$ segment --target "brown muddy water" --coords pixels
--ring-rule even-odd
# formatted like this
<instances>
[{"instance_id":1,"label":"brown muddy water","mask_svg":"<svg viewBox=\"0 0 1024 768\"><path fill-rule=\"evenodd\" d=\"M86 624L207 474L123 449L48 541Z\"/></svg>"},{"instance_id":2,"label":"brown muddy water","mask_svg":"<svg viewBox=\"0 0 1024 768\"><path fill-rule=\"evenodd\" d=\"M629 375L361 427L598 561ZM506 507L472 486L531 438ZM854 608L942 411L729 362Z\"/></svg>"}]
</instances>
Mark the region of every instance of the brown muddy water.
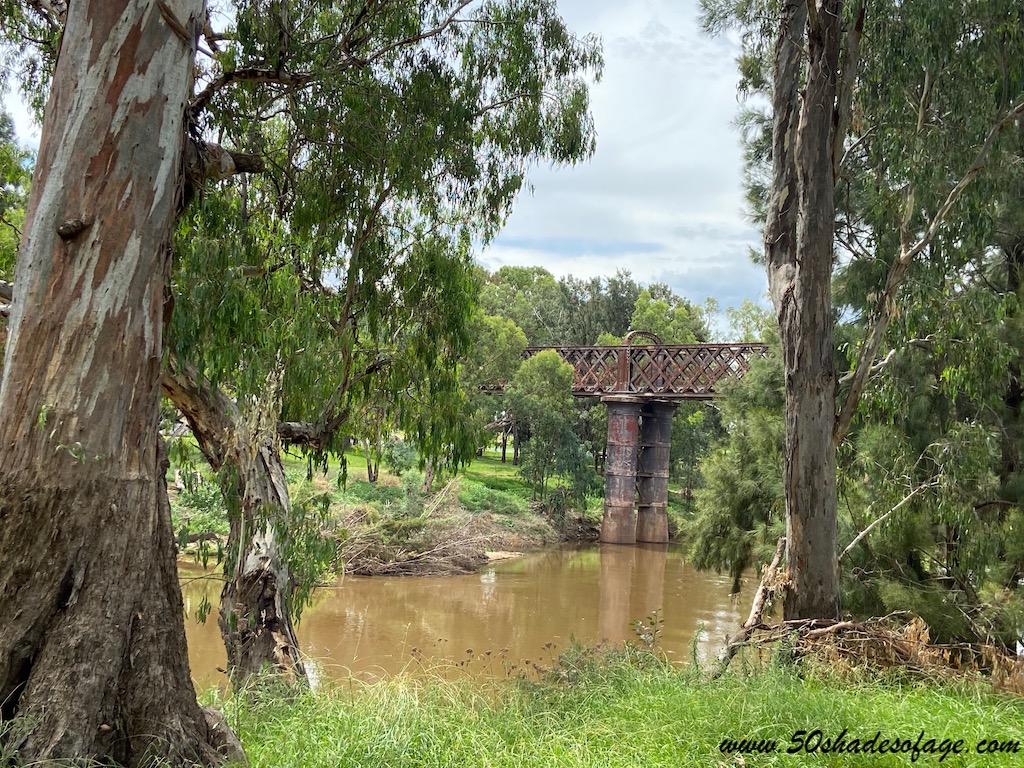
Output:
<instances>
[{"instance_id":1,"label":"brown muddy water","mask_svg":"<svg viewBox=\"0 0 1024 768\"><path fill-rule=\"evenodd\" d=\"M748 584L738 599L729 595L730 577L698 572L676 550L655 545L596 545L584 548L550 550L492 564L476 574L446 577L344 577L333 586L318 589L296 628L300 644L318 676L372 680L399 673L440 672L444 674L513 675L536 664L543 667L574 640L585 643L639 641L632 623L657 611L664 622L656 644L673 659L682 662L690 659L694 634L703 626L696 649L703 660L722 648L726 634L734 633L748 609L752 587ZM199 689L224 684L225 655L215 620L221 583L214 568L205 573L196 566L180 566L187 618L186 625L192 674ZM197 623L194 615L206 596L214 609L204 624Z\"/></svg>"}]
</instances>

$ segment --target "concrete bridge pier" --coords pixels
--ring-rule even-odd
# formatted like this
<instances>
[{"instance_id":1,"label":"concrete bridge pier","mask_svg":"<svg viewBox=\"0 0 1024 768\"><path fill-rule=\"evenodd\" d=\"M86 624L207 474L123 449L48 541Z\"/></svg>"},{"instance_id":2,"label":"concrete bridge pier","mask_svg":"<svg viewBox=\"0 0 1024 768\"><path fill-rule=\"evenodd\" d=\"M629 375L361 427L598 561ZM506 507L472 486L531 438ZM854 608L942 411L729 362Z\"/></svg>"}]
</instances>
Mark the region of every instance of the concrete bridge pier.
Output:
<instances>
[{"instance_id":1,"label":"concrete bridge pier","mask_svg":"<svg viewBox=\"0 0 1024 768\"><path fill-rule=\"evenodd\" d=\"M639 419L643 399L626 396L612 396L603 398L608 410L608 435L605 465L605 504L600 536L600 542L616 544L634 544L636 540L636 522L635 509L637 466L639 437Z\"/></svg>"},{"instance_id":2,"label":"concrete bridge pier","mask_svg":"<svg viewBox=\"0 0 1024 768\"><path fill-rule=\"evenodd\" d=\"M672 418L677 404L665 401L650 401L642 407L640 424L637 480L638 512L635 541L653 543L667 543L669 539L667 517Z\"/></svg>"}]
</instances>

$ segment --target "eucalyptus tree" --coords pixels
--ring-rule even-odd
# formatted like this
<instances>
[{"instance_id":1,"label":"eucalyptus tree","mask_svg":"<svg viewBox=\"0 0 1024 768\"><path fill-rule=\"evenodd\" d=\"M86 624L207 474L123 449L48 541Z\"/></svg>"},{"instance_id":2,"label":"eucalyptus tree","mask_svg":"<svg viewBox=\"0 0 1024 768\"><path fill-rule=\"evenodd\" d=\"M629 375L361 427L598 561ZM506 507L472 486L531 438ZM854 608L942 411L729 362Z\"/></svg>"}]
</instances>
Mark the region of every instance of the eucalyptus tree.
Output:
<instances>
[{"instance_id":1,"label":"eucalyptus tree","mask_svg":"<svg viewBox=\"0 0 1024 768\"><path fill-rule=\"evenodd\" d=\"M460 383L473 408L473 427L477 434L476 445L479 450L492 441L496 430L500 430L503 463L506 459L508 438L514 435L515 424L504 391L497 393L494 387L506 385L515 374L522 361L522 354L527 345L525 333L512 321L502 317L484 314L479 307L473 318L471 328L472 345L468 354L459 363Z\"/></svg>"},{"instance_id":2,"label":"eucalyptus tree","mask_svg":"<svg viewBox=\"0 0 1024 768\"><path fill-rule=\"evenodd\" d=\"M787 511L787 559L790 581L785 608L786 619L810 617L839 618L839 577L835 552L837 527L835 451L831 442L835 415L835 371L832 332L831 280L834 230L834 142L843 145L844 112L849 111L842 84L854 75L847 67L840 69L841 7L839 0L782 0L776 41L772 88L772 183L763 233L770 296L778 319L787 387L784 482Z\"/></svg>"},{"instance_id":3,"label":"eucalyptus tree","mask_svg":"<svg viewBox=\"0 0 1024 768\"><path fill-rule=\"evenodd\" d=\"M725 22L735 10L745 31L745 53L741 60L744 85L769 93L772 103L772 142L750 144L770 149L772 173L751 175L753 194L765 196L765 251L771 293L780 327L787 386L786 504L789 536L787 554L793 586L787 597L787 616L835 615L839 606L836 555L835 450L847 437L869 384L915 336L892 339L888 354L879 359L893 320L914 293L906 277L922 261L944 265L933 273L949 274L992 216L993 194L1015 172L1007 154L1005 129L1024 114L1019 73L1019 10L1009 3L968 4L951 9L928 3L708 3L706 19L713 25ZM840 301L854 317L853 327L834 336L831 286L838 252L844 265ZM835 370L834 349L838 340L851 370L840 377Z\"/></svg>"},{"instance_id":4,"label":"eucalyptus tree","mask_svg":"<svg viewBox=\"0 0 1024 768\"><path fill-rule=\"evenodd\" d=\"M586 492L593 486L593 474L590 470L590 459L575 429L576 415L572 396L573 366L563 361L556 350L544 350L524 361L510 381L507 389L509 403L516 418L522 422L522 428L528 435L520 472L531 488L534 498L548 504L549 484L557 478L559 487L576 503L583 503Z\"/></svg>"},{"instance_id":5,"label":"eucalyptus tree","mask_svg":"<svg viewBox=\"0 0 1024 768\"><path fill-rule=\"evenodd\" d=\"M620 269L610 278L591 278L586 280L569 276L562 279L560 285L569 309L570 320L559 343L586 345L595 344L602 334L618 337L623 337L631 328L630 323L641 288L640 284L632 277L629 271Z\"/></svg>"},{"instance_id":6,"label":"eucalyptus tree","mask_svg":"<svg viewBox=\"0 0 1024 768\"><path fill-rule=\"evenodd\" d=\"M166 464L157 436L163 336L164 287L171 268L171 230L180 199L185 107L192 85L193 61L204 12L201 0L159 2L78 0L69 8L46 112L16 270L0 394L0 554L5 564L0 580L0 702L5 758L33 763L102 761L137 766L162 757L174 764L222 762L212 745L217 737L197 703L188 671L182 610L164 476ZM3 4L5 23L13 10Z\"/></svg>"},{"instance_id":7,"label":"eucalyptus tree","mask_svg":"<svg viewBox=\"0 0 1024 768\"><path fill-rule=\"evenodd\" d=\"M504 266L485 278L480 297L481 304L489 315L503 317L513 322L524 331L529 346L549 346L567 343L566 329L571 320L571 309L565 299L559 283L549 271L541 267L524 267Z\"/></svg>"},{"instance_id":8,"label":"eucalyptus tree","mask_svg":"<svg viewBox=\"0 0 1024 768\"><path fill-rule=\"evenodd\" d=\"M698 309L687 301L670 293L657 299L650 288L645 288L640 291L635 300L630 320L630 329L654 333L666 344L694 344L707 339L707 333L704 321Z\"/></svg>"},{"instance_id":9,"label":"eucalyptus tree","mask_svg":"<svg viewBox=\"0 0 1024 768\"><path fill-rule=\"evenodd\" d=\"M1006 212L1019 205L1021 147L1018 124L1024 111L1024 49L1019 35L1008 34L1021 19L1015 3L968 4L949 14L926 3L870 5L864 19L861 85L856 94L857 115L841 171L837 241L850 257L837 273L837 300L852 318L855 329L845 330L852 369L840 378L843 397L833 437L845 455L851 477L870 477L869 492L846 490L852 500L862 496L862 506L850 504L853 541L841 553L851 560L847 588L852 603L873 599L879 610L911 608L926 614L937 636L947 639L986 639L1020 630L1007 593L991 598L1014 581L1003 579L1014 549L995 543L1007 537L1014 516L1010 476L1000 454L1020 420L1012 413L1013 361L1020 359L1020 346L1007 328L1017 302L1008 268L1013 260L993 247ZM902 50L900 67L884 51Z\"/></svg>"},{"instance_id":10,"label":"eucalyptus tree","mask_svg":"<svg viewBox=\"0 0 1024 768\"><path fill-rule=\"evenodd\" d=\"M541 160L570 164L591 154L594 144L584 76L598 73L601 55L595 41L573 37L549 0L397 2L239 3L236 29L217 36L211 66L190 105L194 130L245 153L251 173L215 190L206 188L179 227L171 360L163 387L191 424L201 448L237 505L232 521L220 622L233 672L243 676L268 665L302 675L292 623L294 553L306 552L296 529L306 517L290 506L280 453L283 444L305 450L313 467L340 455L355 415L371 406L382 422L402 431L428 461L455 463L471 456L475 446L468 400L458 381L458 360L467 351L477 282L471 252L498 231L530 166ZM208 154L199 161L238 167Z\"/></svg>"}]
</instances>

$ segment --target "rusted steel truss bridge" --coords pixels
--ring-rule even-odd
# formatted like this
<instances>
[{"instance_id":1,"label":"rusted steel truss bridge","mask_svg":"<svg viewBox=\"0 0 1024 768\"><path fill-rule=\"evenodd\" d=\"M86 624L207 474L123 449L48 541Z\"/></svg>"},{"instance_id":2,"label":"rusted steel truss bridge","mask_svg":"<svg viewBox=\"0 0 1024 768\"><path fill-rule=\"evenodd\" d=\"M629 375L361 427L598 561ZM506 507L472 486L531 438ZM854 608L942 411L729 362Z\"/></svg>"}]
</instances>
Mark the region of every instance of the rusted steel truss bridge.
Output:
<instances>
[{"instance_id":1,"label":"rusted steel truss bridge","mask_svg":"<svg viewBox=\"0 0 1024 768\"><path fill-rule=\"evenodd\" d=\"M765 357L768 347L762 344L717 344L665 345L652 333L633 331L620 346L533 347L525 349L524 358L552 348L574 368L573 394L578 397L600 398L608 407L608 435L605 465L605 504L600 538L602 542L624 544L640 542L663 543L668 541L667 511L672 415L682 400L710 400L717 395L720 382L745 375L754 360ZM501 391L500 384L491 391Z\"/></svg>"}]
</instances>

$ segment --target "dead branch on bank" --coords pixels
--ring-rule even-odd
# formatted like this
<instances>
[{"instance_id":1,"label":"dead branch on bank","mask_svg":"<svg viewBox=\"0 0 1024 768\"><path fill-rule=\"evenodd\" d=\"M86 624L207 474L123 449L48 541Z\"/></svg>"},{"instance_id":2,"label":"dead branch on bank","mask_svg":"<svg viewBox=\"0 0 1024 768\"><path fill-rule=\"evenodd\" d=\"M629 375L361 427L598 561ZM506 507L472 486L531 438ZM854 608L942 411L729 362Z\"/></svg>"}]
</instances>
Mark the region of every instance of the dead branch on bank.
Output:
<instances>
[{"instance_id":1,"label":"dead branch on bank","mask_svg":"<svg viewBox=\"0 0 1024 768\"><path fill-rule=\"evenodd\" d=\"M719 666L711 678L716 679L726 671L736 653L749 642L752 635L758 628L763 627L763 613L772 600L784 593L789 584L788 575L780 566L782 558L785 552L786 538L782 537L778 540L775 553L771 562L764 570L760 584L755 594L750 613L747 619L741 627L741 632L731 638L719 659Z\"/></svg>"},{"instance_id":2,"label":"dead branch on bank","mask_svg":"<svg viewBox=\"0 0 1024 768\"><path fill-rule=\"evenodd\" d=\"M896 669L904 673L924 678L939 679L987 680L996 690L1024 696L1024 658L1009 655L1000 647L989 644L938 644L930 642L930 629L922 619L908 612L896 612L886 616L859 621L848 620L840 621L815 619L782 621L774 624L759 623L736 636L723 653L713 678L720 677L741 647L761 649L782 642L788 643L793 658L811 658L833 670Z\"/></svg>"},{"instance_id":3,"label":"dead branch on bank","mask_svg":"<svg viewBox=\"0 0 1024 768\"><path fill-rule=\"evenodd\" d=\"M350 535L339 543L339 555L347 574L367 576L396 575L422 575L427 576L452 575L475 572L487 561L485 552L491 543L491 536L474 534L465 523L454 529L444 527L437 531L426 531L427 520L436 517L454 491L455 485L450 481L430 502L419 516L381 520L371 523L366 509L358 509L342 523Z\"/></svg>"},{"instance_id":4,"label":"dead branch on bank","mask_svg":"<svg viewBox=\"0 0 1024 768\"><path fill-rule=\"evenodd\" d=\"M433 576L452 575L476 572L487 560L484 550L489 539L485 537L474 537L448 541L423 551L397 549L392 545L385 545L376 537L366 536L363 541L352 542L342 554L347 574L366 576L399 575Z\"/></svg>"}]
</instances>

